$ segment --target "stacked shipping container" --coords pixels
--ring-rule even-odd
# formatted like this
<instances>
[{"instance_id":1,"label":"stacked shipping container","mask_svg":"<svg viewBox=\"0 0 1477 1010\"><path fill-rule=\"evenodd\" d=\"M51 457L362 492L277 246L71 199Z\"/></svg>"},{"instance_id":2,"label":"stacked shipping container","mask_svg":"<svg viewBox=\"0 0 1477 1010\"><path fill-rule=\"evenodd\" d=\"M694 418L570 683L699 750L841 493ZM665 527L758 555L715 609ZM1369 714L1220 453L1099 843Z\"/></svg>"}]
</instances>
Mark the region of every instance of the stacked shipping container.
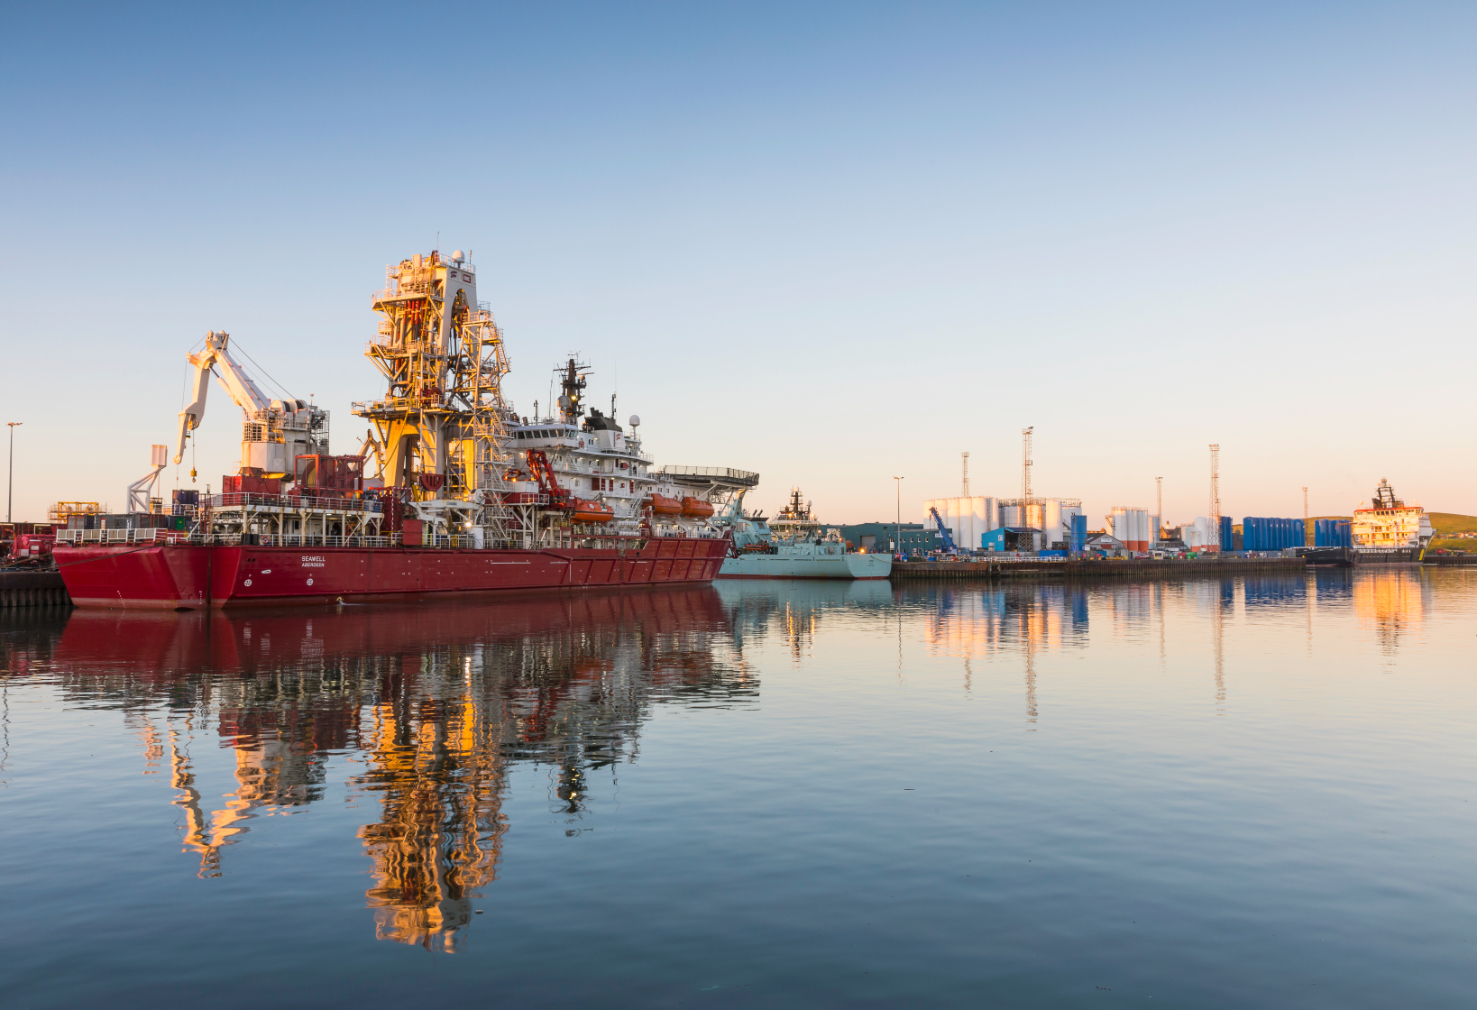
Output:
<instances>
[{"instance_id":1,"label":"stacked shipping container","mask_svg":"<svg viewBox=\"0 0 1477 1010\"><path fill-rule=\"evenodd\" d=\"M1314 521L1314 547L1352 547L1351 523L1346 520L1320 519Z\"/></svg>"},{"instance_id":2,"label":"stacked shipping container","mask_svg":"<svg viewBox=\"0 0 1477 1010\"><path fill-rule=\"evenodd\" d=\"M1243 521L1243 549L1250 551L1279 550L1306 545L1304 520L1265 517L1245 517Z\"/></svg>"}]
</instances>

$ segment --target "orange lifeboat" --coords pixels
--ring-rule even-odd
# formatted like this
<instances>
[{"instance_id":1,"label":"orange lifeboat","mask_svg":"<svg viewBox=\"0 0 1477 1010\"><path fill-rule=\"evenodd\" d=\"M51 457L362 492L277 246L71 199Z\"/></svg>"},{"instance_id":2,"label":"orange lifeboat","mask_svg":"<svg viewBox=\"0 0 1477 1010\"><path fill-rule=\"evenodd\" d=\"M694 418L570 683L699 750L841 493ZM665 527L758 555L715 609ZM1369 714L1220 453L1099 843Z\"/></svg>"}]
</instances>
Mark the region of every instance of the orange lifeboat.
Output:
<instances>
[{"instance_id":1,"label":"orange lifeboat","mask_svg":"<svg viewBox=\"0 0 1477 1010\"><path fill-rule=\"evenodd\" d=\"M614 509L602 503L575 499L570 510L571 519L578 523L605 523L614 518Z\"/></svg>"},{"instance_id":2,"label":"orange lifeboat","mask_svg":"<svg viewBox=\"0 0 1477 1010\"><path fill-rule=\"evenodd\" d=\"M714 513L714 506L710 503L694 497L684 497L681 502L681 511L683 515L693 517L711 517Z\"/></svg>"},{"instance_id":3,"label":"orange lifeboat","mask_svg":"<svg viewBox=\"0 0 1477 1010\"><path fill-rule=\"evenodd\" d=\"M653 493L648 500L653 513L659 515L679 515L684 513L683 502L676 499Z\"/></svg>"}]
</instances>

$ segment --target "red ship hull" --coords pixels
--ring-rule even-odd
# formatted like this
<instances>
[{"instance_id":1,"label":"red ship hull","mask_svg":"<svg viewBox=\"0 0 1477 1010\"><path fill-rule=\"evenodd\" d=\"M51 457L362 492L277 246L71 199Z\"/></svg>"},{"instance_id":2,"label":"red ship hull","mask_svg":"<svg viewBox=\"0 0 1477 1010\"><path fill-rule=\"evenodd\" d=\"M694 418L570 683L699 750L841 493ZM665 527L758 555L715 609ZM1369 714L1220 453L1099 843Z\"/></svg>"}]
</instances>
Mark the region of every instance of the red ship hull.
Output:
<instances>
[{"instance_id":1,"label":"red ship hull","mask_svg":"<svg viewBox=\"0 0 1477 1010\"><path fill-rule=\"evenodd\" d=\"M651 538L642 550L588 549L487 550L430 548L294 547L190 544L57 546L55 557L74 606L82 607L197 609L288 603L322 603L343 600L400 599L445 593L711 582L727 554L728 539Z\"/></svg>"}]
</instances>

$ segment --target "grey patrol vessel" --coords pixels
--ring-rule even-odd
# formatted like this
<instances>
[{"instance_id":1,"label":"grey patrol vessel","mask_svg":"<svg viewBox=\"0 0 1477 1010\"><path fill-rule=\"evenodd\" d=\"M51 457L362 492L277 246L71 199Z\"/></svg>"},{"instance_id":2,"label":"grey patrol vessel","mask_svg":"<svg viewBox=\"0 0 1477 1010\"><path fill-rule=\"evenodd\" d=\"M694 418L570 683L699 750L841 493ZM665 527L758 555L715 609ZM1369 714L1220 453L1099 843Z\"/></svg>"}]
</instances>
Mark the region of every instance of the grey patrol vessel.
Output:
<instances>
[{"instance_id":1,"label":"grey patrol vessel","mask_svg":"<svg viewBox=\"0 0 1477 1010\"><path fill-rule=\"evenodd\" d=\"M771 521L758 513L744 514L742 507L743 493L734 496L724 514L715 518L715 524L732 531L730 555L721 565L717 578L783 579L887 579L894 561L891 554L850 551L836 530L826 530L814 519L810 503L802 502L800 490L793 487L789 503Z\"/></svg>"}]
</instances>

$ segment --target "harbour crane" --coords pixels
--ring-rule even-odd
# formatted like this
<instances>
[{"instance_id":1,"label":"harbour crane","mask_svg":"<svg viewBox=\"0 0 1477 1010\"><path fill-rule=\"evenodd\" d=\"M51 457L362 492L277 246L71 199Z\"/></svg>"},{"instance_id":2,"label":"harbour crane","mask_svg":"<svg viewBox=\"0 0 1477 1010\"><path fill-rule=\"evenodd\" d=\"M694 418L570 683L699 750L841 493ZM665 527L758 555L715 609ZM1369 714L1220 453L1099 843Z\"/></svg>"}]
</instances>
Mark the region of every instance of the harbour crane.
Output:
<instances>
[{"instance_id":1,"label":"harbour crane","mask_svg":"<svg viewBox=\"0 0 1477 1010\"><path fill-rule=\"evenodd\" d=\"M943 522L938 512L936 507L930 507L930 513L937 526L939 532L942 538L946 550L952 553L958 551L950 532Z\"/></svg>"},{"instance_id":2,"label":"harbour crane","mask_svg":"<svg viewBox=\"0 0 1477 1010\"><path fill-rule=\"evenodd\" d=\"M299 399L268 399L251 376L229 353L230 335L224 331L212 331L207 335L205 350L187 357L194 370L194 399L179 413L179 429L174 462L181 463L187 438L200 424L204 415L210 378L213 374L244 415L240 471L270 478L293 476L296 456L328 453L328 412Z\"/></svg>"}]
</instances>

